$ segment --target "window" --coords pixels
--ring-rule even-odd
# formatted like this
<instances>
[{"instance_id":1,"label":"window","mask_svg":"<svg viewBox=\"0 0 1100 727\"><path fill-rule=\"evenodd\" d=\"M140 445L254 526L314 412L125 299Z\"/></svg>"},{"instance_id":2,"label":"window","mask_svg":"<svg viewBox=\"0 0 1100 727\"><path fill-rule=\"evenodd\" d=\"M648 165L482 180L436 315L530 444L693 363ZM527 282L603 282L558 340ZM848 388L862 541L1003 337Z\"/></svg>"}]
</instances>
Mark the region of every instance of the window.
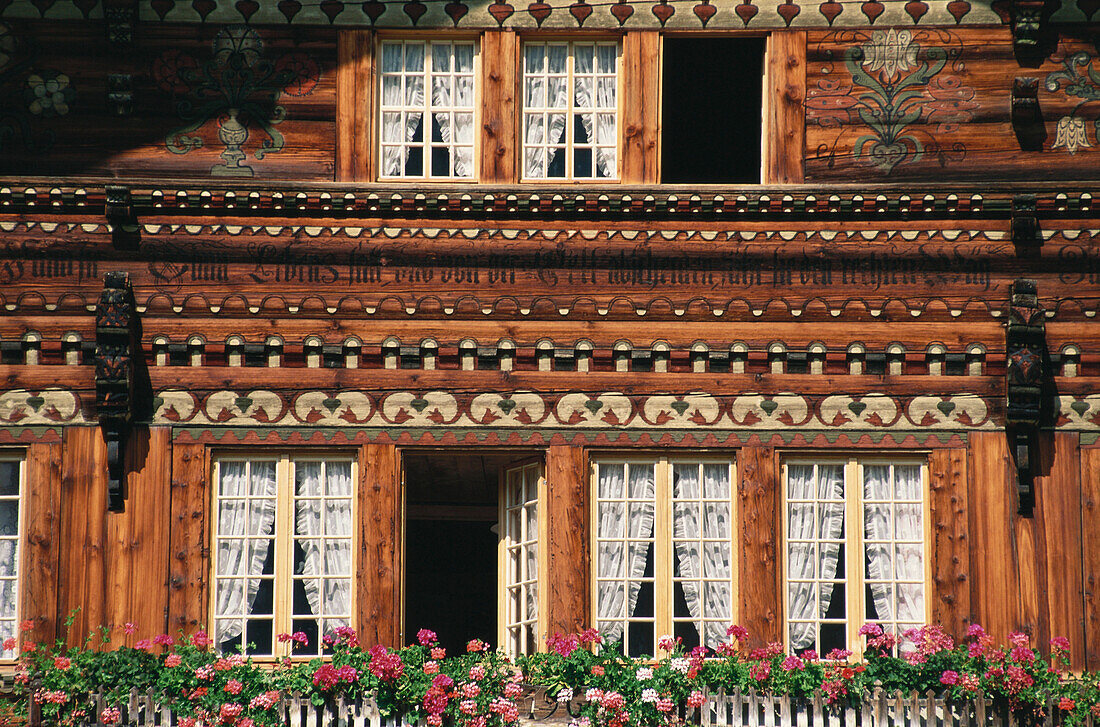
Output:
<instances>
[{"instance_id":1,"label":"window","mask_svg":"<svg viewBox=\"0 0 1100 727\"><path fill-rule=\"evenodd\" d=\"M349 459L282 456L276 457L226 457L216 460L212 607L215 641L224 652L244 649L247 654L277 656L289 654L292 644L277 641L281 633L305 632L309 645L294 644L293 654L314 655L321 653L321 638L350 623L352 608L353 499L354 463Z\"/></svg>"},{"instance_id":2,"label":"window","mask_svg":"<svg viewBox=\"0 0 1100 727\"><path fill-rule=\"evenodd\" d=\"M663 73L661 135L661 182L668 183L759 183L761 165L762 89L764 38L681 38L664 38L662 63ZM789 153L801 154L800 148Z\"/></svg>"},{"instance_id":3,"label":"window","mask_svg":"<svg viewBox=\"0 0 1100 727\"><path fill-rule=\"evenodd\" d=\"M618 59L620 46L615 42L547 42L523 44L523 177L529 179L606 179L618 177L617 154Z\"/></svg>"},{"instance_id":4,"label":"window","mask_svg":"<svg viewBox=\"0 0 1100 727\"><path fill-rule=\"evenodd\" d=\"M799 651L810 648L823 655L836 648L860 653L859 627L866 622L876 622L896 634L926 622L925 593L926 589L924 467L918 461L820 460L812 462L792 461L785 464L786 497L785 514L786 528L787 636L790 648Z\"/></svg>"},{"instance_id":5,"label":"window","mask_svg":"<svg viewBox=\"0 0 1100 727\"><path fill-rule=\"evenodd\" d=\"M544 479L540 462L505 470L502 502L501 569L503 647L510 656L534 653L538 648L539 598L539 508Z\"/></svg>"},{"instance_id":6,"label":"window","mask_svg":"<svg viewBox=\"0 0 1100 727\"><path fill-rule=\"evenodd\" d=\"M21 552L21 499L23 472L23 462L21 457L8 455L0 453L0 642L18 636L19 604L19 588L18 577ZM19 655L17 648L0 652L0 659L17 659Z\"/></svg>"},{"instance_id":7,"label":"window","mask_svg":"<svg viewBox=\"0 0 1100 727\"><path fill-rule=\"evenodd\" d=\"M469 179L474 177L474 135L475 94L474 77L475 43L466 41L431 41L396 40L381 42L380 145L380 175L384 178L406 178Z\"/></svg>"},{"instance_id":8,"label":"window","mask_svg":"<svg viewBox=\"0 0 1100 727\"><path fill-rule=\"evenodd\" d=\"M732 495L733 470L728 460L658 458L647 460L605 460L595 464L595 615L597 628L608 642L621 641L629 655L656 654L656 640L665 633L683 638L686 648L701 644L713 646L726 640L726 629L733 622Z\"/></svg>"}]
</instances>

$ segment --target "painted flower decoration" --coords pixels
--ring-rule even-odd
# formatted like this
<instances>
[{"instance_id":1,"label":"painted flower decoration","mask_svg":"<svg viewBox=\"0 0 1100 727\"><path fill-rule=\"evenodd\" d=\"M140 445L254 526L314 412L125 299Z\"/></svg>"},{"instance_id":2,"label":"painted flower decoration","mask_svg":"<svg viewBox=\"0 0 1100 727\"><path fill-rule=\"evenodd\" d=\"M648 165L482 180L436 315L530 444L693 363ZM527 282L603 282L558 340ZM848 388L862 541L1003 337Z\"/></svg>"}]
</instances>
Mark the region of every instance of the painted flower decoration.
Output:
<instances>
[{"instance_id":1,"label":"painted flower decoration","mask_svg":"<svg viewBox=\"0 0 1100 727\"><path fill-rule=\"evenodd\" d=\"M312 92L320 80L320 68L316 61L307 54L300 52L293 52L280 57L276 63L275 70L281 79L286 79L286 84L282 89L284 93L293 96L305 96Z\"/></svg>"},{"instance_id":2,"label":"painted flower decoration","mask_svg":"<svg viewBox=\"0 0 1100 727\"><path fill-rule=\"evenodd\" d=\"M862 46L863 56L862 65L867 68L868 74L882 71L884 80L890 81L899 74L917 66L919 46L913 42L910 30L898 30L891 28L887 30L873 30L871 40Z\"/></svg>"},{"instance_id":3,"label":"painted flower decoration","mask_svg":"<svg viewBox=\"0 0 1100 727\"><path fill-rule=\"evenodd\" d=\"M28 109L32 114L46 117L66 115L69 111L69 106L75 94L75 90L71 87L68 76L55 70L48 70L41 73L32 75L27 78L27 87L25 91L25 98L28 104Z\"/></svg>"},{"instance_id":4,"label":"painted flower decoration","mask_svg":"<svg viewBox=\"0 0 1100 727\"><path fill-rule=\"evenodd\" d=\"M1072 155L1076 153L1079 148L1091 148L1087 135L1084 118L1069 116L1063 116L1057 123L1055 140L1051 149L1064 148Z\"/></svg>"},{"instance_id":5,"label":"painted flower decoration","mask_svg":"<svg viewBox=\"0 0 1100 727\"><path fill-rule=\"evenodd\" d=\"M15 52L15 44L16 46L15 36L6 25L0 23L0 71L10 65Z\"/></svg>"}]
</instances>

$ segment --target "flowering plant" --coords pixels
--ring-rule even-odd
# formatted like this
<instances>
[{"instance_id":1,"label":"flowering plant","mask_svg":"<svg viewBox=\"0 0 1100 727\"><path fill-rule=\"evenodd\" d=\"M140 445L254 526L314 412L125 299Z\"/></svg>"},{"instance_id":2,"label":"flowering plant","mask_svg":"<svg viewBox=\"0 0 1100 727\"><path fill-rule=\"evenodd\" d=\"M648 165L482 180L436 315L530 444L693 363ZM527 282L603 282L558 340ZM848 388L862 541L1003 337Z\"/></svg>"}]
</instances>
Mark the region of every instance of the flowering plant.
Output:
<instances>
[{"instance_id":1,"label":"flowering plant","mask_svg":"<svg viewBox=\"0 0 1100 727\"><path fill-rule=\"evenodd\" d=\"M514 727L518 722L522 682L543 687L576 717L574 727L672 727L705 702L706 690L758 690L805 700L819 693L833 708L861 704L875 688L937 693L960 702L983 696L1025 718L1041 717L1049 706L1064 725L1082 724L1089 716L1100 717L1100 674L1069 675L1069 641L1053 638L1046 656L1023 633L1013 633L1007 645L997 646L981 627L972 625L965 639L958 643L936 625L909 630L898 638L872 623L859 631L867 642L863 659L856 662L848 651L787 653L779 643L748 649L749 632L738 626L729 627L727 643L687 650L677 638L661 637L658 658L624 656L619 644L607 644L595 630L550 637L547 652L521 657L516 665L481 641L470 641L464 653L447 655L433 632L422 628L414 644L396 650L376 645L364 648L351 628L341 628L325 638L326 656L305 660L284 659L275 664L257 664L242 654L218 654L205 632L174 638L163 634L109 651L111 630L101 629L75 648L60 640L52 644L25 643L16 678L23 695L37 703L47 724L71 725L97 718L108 726L120 723L131 689L148 692L178 715L180 727L274 727L282 724L283 697L300 696L319 706L341 697L373 696L384 714L402 716L438 727ZM107 707L94 715L91 696L102 693ZM304 642L304 633L279 636L280 641ZM137 629L128 623L122 630L131 636Z\"/></svg>"}]
</instances>

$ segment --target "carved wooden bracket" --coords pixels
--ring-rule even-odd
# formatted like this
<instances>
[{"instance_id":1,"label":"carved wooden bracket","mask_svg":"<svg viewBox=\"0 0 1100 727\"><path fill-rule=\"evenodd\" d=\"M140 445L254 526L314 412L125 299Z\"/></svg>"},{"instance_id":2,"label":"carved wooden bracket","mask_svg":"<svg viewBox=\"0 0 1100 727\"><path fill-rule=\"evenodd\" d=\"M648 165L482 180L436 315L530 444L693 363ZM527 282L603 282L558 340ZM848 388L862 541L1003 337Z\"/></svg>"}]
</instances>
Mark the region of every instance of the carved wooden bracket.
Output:
<instances>
[{"instance_id":1,"label":"carved wooden bracket","mask_svg":"<svg viewBox=\"0 0 1100 727\"><path fill-rule=\"evenodd\" d=\"M1027 151L1041 151L1046 137L1046 130L1038 98L1038 79L1029 77L1015 77L1013 84L1011 98L1011 118L1014 131L1021 149Z\"/></svg>"},{"instance_id":2,"label":"carved wooden bracket","mask_svg":"<svg viewBox=\"0 0 1100 727\"><path fill-rule=\"evenodd\" d=\"M130 116L133 111L133 76L129 74L107 74L107 105L112 114L118 116Z\"/></svg>"},{"instance_id":3,"label":"carved wooden bracket","mask_svg":"<svg viewBox=\"0 0 1100 727\"><path fill-rule=\"evenodd\" d=\"M1037 199L1035 195L1029 194L1016 194L1012 201L1011 236L1018 256L1034 256L1039 254L1043 241L1038 218Z\"/></svg>"},{"instance_id":4,"label":"carved wooden bracket","mask_svg":"<svg viewBox=\"0 0 1100 727\"><path fill-rule=\"evenodd\" d=\"M129 46L133 44L134 36L134 28L138 20L138 6L136 0L105 0L103 9L106 28L107 39L112 45L123 46Z\"/></svg>"},{"instance_id":5,"label":"carved wooden bracket","mask_svg":"<svg viewBox=\"0 0 1100 727\"><path fill-rule=\"evenodd\" d=\"M134 416L135 400L136 359L140 354L140 323L137 316L132 289L128 272L110 272L104 276L104 287L96 307L96 341L95 360L96 402L98 418L107 446L108 510L117 512L124 509L125 494L124 452Z\"/></svg>"},{"instance_id":6,"label":"carved wooden bracket","mask_svg":"<svg viewBox=\"0 0 1100 727\"><path fill-rule=\"evenodd\" d=\"M1018 279L1012 284L1006 331L1006 432L1013 449L1017 473L1018 505L1020 514L1031 514L1034 504L1033 479L1038 430L1042 411L1043 386L1046 376L1045 311L1039 305L1035 280Z\"/></svg>"},{"instance_id":7,"label":"carved wooden bracket","mask_svg":"<svg viewBox=\"0 0 1100 727\"><path fill-rule=\"evenodd\" d=\"M140 227L133 208L131 191L128 187L117 185L106 185L105 190L106 199L104 211L112 230L112 241L115 247L121 249L136 249L140 242Z\"/></svg>"}]
</instances>

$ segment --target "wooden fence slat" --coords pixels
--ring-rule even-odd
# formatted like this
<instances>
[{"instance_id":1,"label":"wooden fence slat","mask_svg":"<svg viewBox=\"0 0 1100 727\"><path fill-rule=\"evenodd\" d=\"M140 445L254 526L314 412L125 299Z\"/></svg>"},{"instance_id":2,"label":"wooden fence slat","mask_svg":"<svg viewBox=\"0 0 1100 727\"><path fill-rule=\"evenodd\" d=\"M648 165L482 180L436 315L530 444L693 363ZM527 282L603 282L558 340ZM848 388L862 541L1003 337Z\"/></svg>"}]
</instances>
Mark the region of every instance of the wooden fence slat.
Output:
<instances>
[{"instance_id":1,"label":"wooden fence slat","mask_svg":"<svg viewBox=\"0 0 1100 727\"><path fill-rule=\"evenodd\" d=\"M759 727L759 694L756 690L750 691L749 700L749 714L748 727Z\"/></svg>"}]
</instances>

